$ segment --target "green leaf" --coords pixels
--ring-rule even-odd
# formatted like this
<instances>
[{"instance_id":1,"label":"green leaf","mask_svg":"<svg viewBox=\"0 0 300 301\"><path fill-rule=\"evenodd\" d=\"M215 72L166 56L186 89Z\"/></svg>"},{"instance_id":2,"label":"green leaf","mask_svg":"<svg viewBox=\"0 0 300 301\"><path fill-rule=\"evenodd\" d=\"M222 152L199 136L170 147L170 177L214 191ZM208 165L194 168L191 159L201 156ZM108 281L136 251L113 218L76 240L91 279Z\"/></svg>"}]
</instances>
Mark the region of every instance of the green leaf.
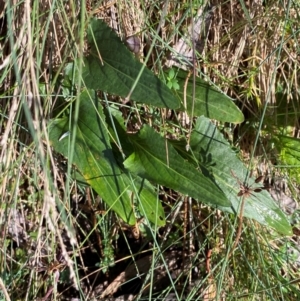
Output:
<instances>
[{"instance_id":1,"label":"green leaf","mask_svg":"<svg viewBox=\"0 0 300 301\"><path fill-rule=\"evenodd\" d=\"M127 178L128 183L131 183L131 187L132 191L138 191L139 198L138 203L140 212L154 225L161 226L165 226L165 215L164 210L160 201L158 200L157 193L154 188L150 183L150 182L137 176L134 179L134 184ZM133 151L133 145L129 140L124 125L124 120L121 115L121 112L115 108L113 104L108 107L104 111L107 118L107 122L113 141L117 141L116 132L113 130L112 123L113 121L118 137L118 139L122 148L122 152L128 157ZM123 157L122 157L118 147L113 144L113 148L115 157L119 163L123 165ZM111 122L109 110L113 119Z\"/></svg>"},{"instance_id":2,"label":"green leaf","mask_svg":"<svg viewBox=\"0 0 300 301\"><path fill-rule=\"evenodd\" d=\"M300 160L300 143L299 138L290 137L285 135L274 135L273 140L280 155L280 159L283 165L289 166L288 167L286 171L289 175L292 178L298 183L300 183L300 176L299 172Z\"/></svg>"},{"instance_id":3,"label":"green leaf","mask_svg":"<svg viewBox=\"0 0 300 301\"><path fill-rule=\"evenodd\" d=\"M174 78L175 74L175 72L173 68L172 67L169 71L168 78L168 80L170 80Z\"/></svg>"},{"instance_id":4,"label":"green leaf","mask_svg":"<svg viewBox=\"0 0 300 301\"><path fill-rule=\"evenodd\" d=\"M141 177L136 176L134 180L135 189L138 191L139 199L139 209L140 213L144 216L154 225L160 227L165 225L165 215L164 210L160 201L158 198L158 195L153 186L148 180L140 178ZM132 188L133 192L135 190Z\"/></svg>"},{"instance_id":5,"label":"green leaf","mask_svg":"<svg viewBox=\"0 0 300 301\"><path fill-rule=\"evenodd\" d=\"M190 146L197 160L212 172L216 181L232 204L232 207L221 207L220 209L233 213L237 213L242 198L237 196L240 190L240 186L237 180L232 175L232 171L242 184L247 174L247 170L243 163L238 159L236 155L231 149L229 144L215 126L206 117L200 117L197 121L195 128L191 135ZM244 216L254 219L260 223L272 227L282 234L291 235L291 227L286 216L279 208L268 192L264 190L258 193L253 192L253 194L246 198L244 212ZM249 178L246 183L254 188L262 186L255 183L254 179Z\"/></svg>"},{"instance_id":6,"label":"green leaf","mask_svg":"<svg viewBox=\"0 0 300 301\"><path fill-rule=\"evenodd\" d=\"M209 177L204 175L181 157L178 154L171 144L148 126L144 126L137 135L133 135L129 138L134 146L135 151L124 163L125 168L141 177L178 191L182 193L214 206L230 206L230 203L219 188Z\"/></svg>"},{"instance_id":7,"label":"green leaf","mask_svg":"<svg viewBox=\"0 0 300 301\"><path fill-rule=\"evenodd\" d=\"M195 98L193 102L193 74L188 78L188 73L183 70L179 70L177 74L176 78L180 87L180 90L176 92L182 101L184 100L184 94L186 97L186 109L189 115L198 116L204 115L209 118L224 122L239 123L243 122L244 118L243 114L240 110L234 103L231 98L213 88L209 83L197 77L196 76L195 83ZM186 86L187 77L188 79L187 85Z\"/></svg>"},{"instance_id":8,"label":"green leaf","mask_svg":"<svg viewBox=\"0 0 300 301\"><path fill-rule=\"evenodd\" d=\"M80 105L76 133L73 162L81 173L85 180L124 221L133 225L136 221L133 211L133 206L132 202L134 197L142 215L145 215L148 220L159 227L165 225L165 217L163 208L152 185L147 181L137 178L132 182L130 178L118 164L110 144L110 140L104 114L94 91L84 90L80 97ZM72 137L72 129L69 128L69 117L65 117L51 122L49 127L50 137L54 149L68 158L69 140ZM137 191L138 197L135 194Z\"/></svg>"},{"instance_id":9,"label":"green leaf","mask_svg":"<svg viewBox=\"0 0 300 301\"><path fill-rule=\"evenodd\" d=\"M104 115L95 92L85 90L80 97L80 106L75 141L73 162L86 180L93 188L115 212L117 212L124 221L130 224L135 224L136 221L132 210L132 206L130 196L130 185L125 182L122 173L115 160L110 144L110 140L107 131ZM69 128L69 117L67 117L51 121L49 128L49 133L50 139L55 150L68 157L70 147L69 142L73 135L72 128ZM70 134L64 137L66 133Z\"/></svg>"},{"instance_id":10,"label":"green leaf","mask_svg":"<svg viewBox=\"0 0 300 301\"><path fill-rule=\"evenodd\" d=\"M91 89L100 90L123 97L127 97L137 78L140 71L143 66L132 54L122 42L115 32L102 21L92 18L88 32L88 42L91 47L90 53L84 60L82 74L82 79L86 87ZM135 101L159 107L166 107L172 109L179 108L180 102L177 98L164 83L157 78L151 71L145 68L130 98ZM71 63L65 68L65 72L71 79L73 68L77 73L76 66L78 64Z\"/></svg>"}]
</instances>

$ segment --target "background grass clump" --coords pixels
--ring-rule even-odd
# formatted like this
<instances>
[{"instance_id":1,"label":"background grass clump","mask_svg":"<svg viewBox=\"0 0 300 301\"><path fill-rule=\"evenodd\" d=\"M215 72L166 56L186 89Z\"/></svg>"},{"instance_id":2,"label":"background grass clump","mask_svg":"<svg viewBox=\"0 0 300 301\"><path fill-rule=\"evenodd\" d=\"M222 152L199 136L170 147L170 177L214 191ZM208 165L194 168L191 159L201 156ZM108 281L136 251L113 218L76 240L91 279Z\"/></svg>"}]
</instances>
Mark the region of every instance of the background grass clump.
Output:
<instances>
[{"instance_id":1,"label":"background grass clump","mask_svg":"<svg viewBox=\"0 0 300 301\"><path fill-rule=\"evenodd\" d=\"M154 1L150 0L84 1L59 1L0 1L0 193L1 199L0 222L0 295L3 300L86 300L110 296L152 300L169 296L175 300L299 300L299 214L298 209L300 152L299 135L299 1L200 1ZM286 215L293 228L293 235L281 235L271 228L253 219L243 218L243 211L232 214L218 206L209 206L206 200L198 200L153 180L145 183L148 198L156 201L149 204L157 214L150 222L141 204L148 204L137 197L137 188L143 187L134 173L130 173L128 193L134 224L126 223L114 205L103 200L101 191L96 190L76 163L76 141L71 132L65 131L57 140L69 142L65 153L59 152L52 138L55 121L72 116L70 124L80 116L83 91L90 91L89 83L84 81L85 58L95 54L87 33L94 19L102 20L115 31L132 52L132 58L141 63L170 88L171 94L181 98L181 107L161 107L131 100L125 96L96 89L95 97L101 101L95 118L105 116L106 132L102 134L112 143L111 152L121 173L127 175L124 160L129 157L127 142L148 126L168 140L177 153L192 146L193 132L200 122L194 111L194 101L189 109L185 103L196 98L192 86L181 93L180 88L188 83L177 72L178 67L185 69L195 86L197 78L229 96L244 115L244 121L228 123L222 119L211 120L253 178L262 175L272 197ZM203 151L203 161L209 175L214 166L209 165L210 155ZM240 184L231 172L222 175L231 179L238 190ZM252 192L250 197L260 200L260 194ZM74 64L76 72L72 73L68 67ZM230 156L224 148L224 161ZM191 29L198 35L191 39ZM136 77L136 87L143 78ZM249 211L253 206L245 199ZM184 157L185 162L191 162L191 157Z\"/></svg>"}]
</instances>

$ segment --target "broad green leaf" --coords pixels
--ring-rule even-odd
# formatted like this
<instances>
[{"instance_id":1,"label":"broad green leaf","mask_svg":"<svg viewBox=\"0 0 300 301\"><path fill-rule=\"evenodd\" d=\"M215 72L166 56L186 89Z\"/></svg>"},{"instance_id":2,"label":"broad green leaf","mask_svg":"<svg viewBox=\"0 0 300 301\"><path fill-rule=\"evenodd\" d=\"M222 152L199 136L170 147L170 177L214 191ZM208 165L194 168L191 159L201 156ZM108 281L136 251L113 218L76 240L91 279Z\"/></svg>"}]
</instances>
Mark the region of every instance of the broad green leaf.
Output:
<instances>
[{"instance_id":1,"label":"broad green leaf","mask_svg":"<svg viewBox=\"0 0 300 301\"><path fill-rule=\"evenodd\" d=\"M274 135L273 140L280 155L280 159L283 165L284 165L288 166L287 171L287 172L291 178L292 177L298 184L300 181L299 167L300 165L300 142L299 138L290 137L285 135Z\"/></svg>"},{"instance_id":2,"label":"broad green leaf","mask_svg":"<svg viewBox=\"0 0 300 301\"><path fill-rule=\"evenodd\" d=\"M80 107L78 119L74 149L74 155L73 162L81 173L86 181L123 220L130 224L135 224L135 216L133 213L133 206L132 202L136 191L138 195L137 205L141 214L145 214L148 220L159 227L165 225L165 215L161 204L157 199L157 195L149 182L135 179L133 184L128 175L124 173L117 163L110 144L110 140L104 114L96 96L93 91L85 91L81 94L80 101ZM69 140L72 136L72 131L69 127L69 118L67 117L52 121L49 129L51 142L55 149L68 158Z\"/></svg>"},{"instance_id":3,"label":"broad green leaf","mask_svg":"<svg viewBox=\"0 0 300 301\"><path fill-rule=\"evenodd\" d=\"M138 191L139 199L138 198L139 209L142 215L146 217L151 223L160 227L165 225L165 214L161 202L158 200L157 193L152 185L148 180L140 178L139 176L136 176L132 184L128 177L127 178L128 183L131 183L132 188L132 191ZM114 105L111 105L105 109L104 113L105 113L108 126L113 141L117 141L116 133L117 132L118 139L122 148L122 152L128 157L133 151L133 145L129 140L124 125L124 120L121 115L121 112L114 107ZM112 144L115 156L115 157L120 164L123 165L123 158L120 152L118 147ZM112 126L112 122L114 123L114 127ZM111 116L113 120L109 117ZM116 129L116 132L113 129Z\"/></svg>"},{"instance_id":4,"label":"broad green leaf","mask_svg":"<svg viewBox=\"0 0 300 301\"><path fill-rule=\"evenodd\" d=\"M179 70L176 76L180 89L176 92L182 101L183 102L186 97L186 109L189 115L198 116L204 115L209 118L224 122L239 123L243 122L244 118L243 114L240 110L234 103L231 98L222 93L218 91L212 86L207 82L197 77L195 81L195 98L193 102L193 75L188 76L187 71Z\"/></svg>"},{"instance_id":5,"label":"broad green leaf","mask_svg":"<svg viewBox=\"0 0 300 301\"><path fill-rule=\"evenodd\" d=\"M138 193L139 197L138 202L139 206L138 207L141 215L146 217L153 225L160 227L165 225L165 213L161 203L159 199L158 200L158 195L153 186L148 180L140 178L139 176L136 176L133 184ZM133 187L131 191L134 191Z\"/></svg>"},{"instance_id":6,"label":"broad green leaf","mask_svg":"<svg viewBox=\"0 0 300 301\"><path fill-rule=\"evenodd\" d=\"M232 207L221 207L220 209L233 213L237 213L242 198L237 196L240 190L240 186L238 182L234 177L232 173L243 183L247 174L247 170L243 163L238 158L236 154L231 149L229 144L215 126L206 117L200 117L197 121L195 128L191 135L190 146L198 162L203 165L212 172L216 181L232 204ZM258 193L253 192L253 194L246 198L244 212L244 216L254 219L260 223L271 227L275 229L279 232L287 235L291 234L291 227L286 216L279 208L268 192L264 190ZM246 183L252 187L261 187L261 184L256 184L252 178L249 178Z\"/></svg>"},{"instance_id":7,"label":"broad green leaf","mask_svg":"<svg viewBox=\"0 0 300 301\"><path fill-rule=\"evenodd\" d=\"M191 164L183 159L177 152L170 143L148 126L144 126L137 135L132 135L130 138L135 150L133 154L124 162L124 166L131 172L149 180L178 191L182 193L214 206L230 206L230 203L219 188L209 177L196 170Z\"/></svg>"},{"instance_id":8,"label":"broad green leaf","mask_svg":"<svg viewBox=\"0 0 300 301\"><path fill-rule=\"evenodd\" d=\"M81 94L80 101L80 107L76 132L73 162L84 177L87 182L104 200L115 212L117 212L124 221L130 224L134 224L135 222L130 196L130 185L124 181L121 171L116 163L110 144L103 113L102 108L99 104L97 97L93 95L93 91L85 91ZM69 127L69 117L54 120L50 124L49 131L50 139L55 150L68 157L69 153L69 139L73 135L72 131ZM66 133L70 134L64 137Z\"/></svg>"},{"instance_id":9,"label":"broad green leaf","mask_svg":"<svg viewBox=\"0 0 300 301\"><path fill-rule=\"evenodd\" d=\"M122 42L115 32L107 26L105 22L95 19L91 19L87 37L90 47L91 45L90 54L84 58L82 74L81 74L85 87L103 91L123 97L127 97L136 80L143 65L138 61ZM180 102L177 98L164 83L159 80L151 71L145 68L130 98L135 101L159 107L166 107L172 109L179 108ZM65 70L66 73L70 78L74 69L76 73L76 63L70 63Z\"/></svg>"}]
</instances>

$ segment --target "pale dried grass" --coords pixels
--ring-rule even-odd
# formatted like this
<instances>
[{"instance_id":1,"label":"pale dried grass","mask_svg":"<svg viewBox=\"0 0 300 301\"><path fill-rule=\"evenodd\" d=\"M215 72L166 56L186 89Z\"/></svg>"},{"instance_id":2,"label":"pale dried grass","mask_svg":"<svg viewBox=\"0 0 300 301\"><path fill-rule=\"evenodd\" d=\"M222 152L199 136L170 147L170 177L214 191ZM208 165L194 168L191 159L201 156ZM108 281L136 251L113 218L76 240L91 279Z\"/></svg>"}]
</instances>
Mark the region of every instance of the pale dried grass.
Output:
<instances>
[{"instance_id":1,"label":"pale dried grass","mask_svg":"<svg viewBox=\"0 0 300 301\"><path fill-rule=\"evenodd\" d=\"M18 225L19 231L14 233L13 239L18 241L21 232L27 234L25 241L17 246L28 249L26 250L33 260L30 264L32 269L29 278L28 290L24 292L28 297L31 293L31 285L37 277L36 268L42 260L43 254L49 252L59 246L70 269L72 279L76 285L74 266L67 252L59 226L60 216L55 203L58 199L57 176L58 172L52 156L52 152L47 136L46 118L51 114L52 102L52 71L60 67L68 59L74 44L71 33L72 29L71 23L65 22L67 13L71 17L72 11L58 10L53 7L51 2L36 2L34 6L30 1L11 1L6 3L6 8L9 12L6 19L7 26L1 32L7 37L1 40L1 67L7 74L0 85L1 97L0 102L1 112L6 118L1 120L1 152L0 156L2 177L1 184L1 202L6 205L1 208L1 220L7 221L2 230L4 234L8 233L9 225L16 223L16 216L23 215L24 225ZM41 95L40 83L45 83L45 95ZM53 235L45 234L45 221ZM24 215L23 207L28 207L31 211L29 215ZM36 233L36 244L30 237L30 233ZM72 242L74 242L73 234L66 228ZM29 201L31 190L35 192L31 196L36 198ZM3 238L1 242L1 249L5 250ZM34 152L33 160L27 159L32 156L32 152ZM34 138L29 134L30 128ZM43 191L41 195L36 190Z\"/></svg>"},{"instance_id":2,"label":"pale dried grass","mask_svg":"<svg viewBox=\"0 0 300 301\"><path fill-rule=\"evenodd\" d=\"M249 109L255 114L252 107L260 107L267 101L272 104L276 103L276 86L282 74L282 70L287 67L291 69L290 65L297 67L298 63L295 56L296 48L290 50L286 45L291 41L286 39L282 36L286 33L284 29L284 23L287 18L293 19L295 16L291 9L289 16L284 8L278 8L278 2L274 1L266 8L261 1L250 1L245 4L245 10L239 1L229 1L224 4L218 5L216 2L210 34L209 42L204 54L208 66L206 70L213 75L215 79L219 81L220 77L228 78L223 88L232 96L239 99ZM251 103L244 99L245 91L253 95L256 103ZM282 43L284 51L279 53ZM231 89L236 86L240 89ZM211 62L212 66L208 67ZM214 67L217 62L218 66ZM283 73L288 76L286 72Z\"/></svg>"}]
</instances>

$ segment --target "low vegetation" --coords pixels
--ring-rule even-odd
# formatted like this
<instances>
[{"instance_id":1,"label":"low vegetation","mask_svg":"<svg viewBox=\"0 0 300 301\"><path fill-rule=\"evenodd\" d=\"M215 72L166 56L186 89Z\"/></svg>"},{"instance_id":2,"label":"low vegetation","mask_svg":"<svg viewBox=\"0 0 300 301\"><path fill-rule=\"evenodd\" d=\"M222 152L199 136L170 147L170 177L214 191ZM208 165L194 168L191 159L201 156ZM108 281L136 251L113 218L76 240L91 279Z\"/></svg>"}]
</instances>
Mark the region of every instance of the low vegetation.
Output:
<instances>
[{"instance_id":1,"label":"low vegetation","mask_svg":"<svg viewBox=\"0 0 300 301\"><path fill-rule=\"evenodd\" d=\"M59 0L52 2L0 2L0 169L1 220L0 291L1 300L187 300L299 300L299 214L298 209L300 152L299 135L299 1L255 1L231 0L220 3L216 1L155 1L149 0L83 1L79 4Z\"/></svg>"}]
</instances>

